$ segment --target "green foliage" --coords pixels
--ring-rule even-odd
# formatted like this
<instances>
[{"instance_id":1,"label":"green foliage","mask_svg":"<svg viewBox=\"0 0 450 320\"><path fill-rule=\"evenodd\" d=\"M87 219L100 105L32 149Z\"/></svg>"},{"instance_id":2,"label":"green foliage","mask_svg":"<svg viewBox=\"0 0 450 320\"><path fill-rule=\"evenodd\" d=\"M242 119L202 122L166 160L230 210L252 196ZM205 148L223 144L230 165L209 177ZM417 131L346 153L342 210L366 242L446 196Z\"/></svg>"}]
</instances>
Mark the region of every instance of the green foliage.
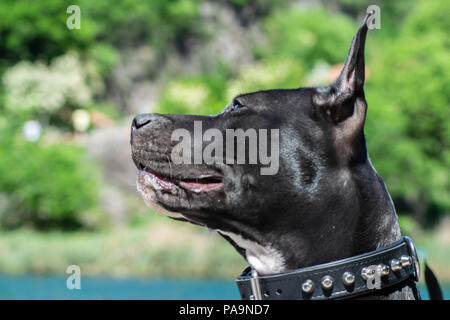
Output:
<instances>
[{"instance_id":1,"label":"green foliage","mask_svg":"<svg viewBox=\"0 0 450 320\"><path fill-rule=\"evenodd\" d=\"M289 4L289 1L281 0L229 0L230 4L236 8L238 14L249 17L250 14L257 16L263 16L269 14L272 10L286 7L287 4Z\"/></svg>"},{"instance_id":2,"label":"green foliage","mask_svg":"<svg viewBox=\"0 0 450 320\"><path fill-rule=\"evenodd\" d=\"M188 79L171 82L168 84L162 97L157 111L167 113L187 113L208 114L213 113L219 109L217 97L213 95L211 90L206 81L188 78Z\"/></svg>"},{"instance_id":3,"label":"green foliage","mask_svg":"<svg viewBox=\"0 0 450 320\"><path fill-rule=\"evenodd\" d=\"M241 69L237 78L230 80L227 91L227 100L229 101L235 96L242 93L277 88L295 88L299 87L305 71L300 61L289 59L277 60L276 58L259 62L246 66Z\"/></svg>"},{"instance_id":4,"label":"green foliage","mask_svg":"<svg viewBox=\"0 0 450 320\"><path fill-rule=\"evenodd\" d=\"M129 0L118 1L113 3L107 0L79 0L75 4L79 6L81 11L81 29L69 30L66 25L66 21L69 16L66 12L67 8L74 3L67 0L49 0L43 1L21 0L2 0L0 4L0 67L4 67L21 60L29 60L33 61L37 59L48 61L71 50L86 52L98 42L108 43L118 47L132 46L146 40L156 48L162 50L169 44L182 44L185 36L200 33L199 14L199 4L204 0L176 0L172 1L158 0L147 1Z\"/></svg>"},{"instance_id":5,"label":"green foliage","mask_svg":"<svg viewBox=\"0 0 450 320\"><path fill-rule=\"evenodd\" d=\"M334 64L343 62L345 58L344 52L347 52L351 39L355 32L355 23L345 16L340 14L333 14L324 10L294 10L291 9L278 12L271 16L266 20L264 25L268 36L268 41L258 54L281 60L288 58L300 61L308 67L312 67L315 62L324 61L330 64Z\"/></svg>"},{"instance_id":6,"label":"green foliage","mask_svg":"<svg viewBox=\"0 0 450 320\"><path fill-rule=\"evenodd\" d=\"M276 87L291 88L299 87L304 73L304 69L301 64L293 60L286 59L282 61L272 60L260 61L243 67L235 77L232 77L224 66L219 67L215 73L187 77L183 79L175 81L170 81L165 87L157 108L157 112L166 113L212 114L220 112L233 97L239 94L249 92L266 89L271 89Z\"/></svg>"},{"instance_id":7,"label":"green foliage","mask_svg":"<svg viewBox=\"0 0 450 320\"><path fill-rule=\"evenodd\" d=\"M75 126L72 112L76 109L82 109L94 105L94 97L103 91L104 84L99 73L107 74L111 57L103 58L104 63L94 63L95 59L82 61L76 52L70 52L61 56L52 59L50 63L22 61L8 69L0 80L4 88L3 101L4 110L7 116L20 118L24 121L31 117L38 119L42 123L50 124L64 130L72 130Z\"/></svg>"},{"instance_id":8,"label":"green foliage","mask_svg":"<svg viewBox=\"0 0 450 320\"><path fill-rule=\"evenodd\" d=\"M100 43L96 45L89 49L89 55L95 63L97 69L100 76L104 78L108 77L110 72L113 67L119 60L119 53L114 47L107 43Z\"/></svg>"},{"instance_id":9,"label":"green foliage","mask_svg":"<svg viewBox=\"0 0 450 320\"><path fill-rule=\"evenodd\" d=\"M422 232L423 230L415 219L410 216L412 215L406 215L399 213L398 214L398 218L401 230L402 235L407 235L413 238L419 237L423 236Z\"/></svg>"},{"instance_id":10,"label":"green foliage","mask_svg":"<svg viewBox=\"0 0 450 320\"><path fill-rule=\"evenodd\" d=\"M73 232L63 232L53 231L46 233L33 232L26 229L19 229L4 233L0 237L0 273L13 275L26 274L63 274L68 265L75 264L80 266L84 275L160 277L195 277L222 278L231 279L242 271L246 265L245 260L223 239L219 235L188 225L171 221L166 218L163 223L159 222L149 223L140 226L94 232L77 231ZM193 247L192 242L199 245Z\"/></svg>"},{"instance_id":11,"label":"green foliage","mask_svg":"<svg viewBox=\"0 0 450 320\"><path fill-rule=\"evenodd\" d=\"M175 42L181 42L186 35L194 34L199 31L199 5L203 0L177 0L171 1L159 0L145 1L127 0L114 2L114 4L107 0L99 0L95 1L87 0L81 0L78 3L86 20L92 25L95 35L98 40L112 44L119 47L132 46L146 39L156 48L163 49L169 44Z\"/></svg>"},{"instance_id":12,"label":"green foliage","mask_svg":"<svg viewBox=\"0 0 450 320\"><path fill-rule=\"evenodd\" d=\"M363 16L370 5L377 5L380 9L382 29L378 32L385 32L387 29L389 34L391 34L400 26L403 19L408 13L414 5L412 4L410 0L397 0L393 1L379 0L338 0L337 2L342 12L348 13L354 17L359 17Z\"/></svg>"},{"instance_id":13,"label":"green foliage","mask_svg":"<svg viewBox=\"0 0 450 320\"><path fill-rule=\"evenodd\" d=\"M2 227L9 228L24 225L33 225L39 228L59 227L66 228L73 228L81 225L80 214L87 210L91 209L95 202L97 191L96 181L92 164L87 163L82 149L78 147L64 144L56 144L49 146L24 141L20 137L6 134L3 130L0 140L0 221Z\"/></svg>"},{"instance_id":14,"label":"green foliage","mask_svg":"<svg viewBox=\"0 0 450 320\"><path fill-rule=\"evenodd\" d=\"M215 72L210 74L204 74L200 75L188 76L176 81L170 81L166 86L161 95L156 111L164 113L183 113L210 114L219 112L225 106L227 89L227 80L229 76L229 72L226 66L219 64Z\"/></svg>"},{"instance_id":15,"label":"green foliage","mask_svg":"<svg viewBox=\"0 0 450 320\"><path fill-rule=\"evenodd\" d=\"M27 61L23 61L8 69L3 76L2 83L5 89L5 108L11 112L29 112L29 114L44 113L54 113L63 107L69 106L74 107L82 107L87 104L91 103L94 93L99 91L102 83L98 84L98 78L95 72L95 68L91 70L80 61L77 54L73 53L69 53L53 59L51 65L47 65L39 62L33 63Z\"/></svg>"},{"instance_id":16,"label":"green foliage","mask_svg":"<svg viewBox=\"0 0 450 320\"><path fill-rule=\"evenodd\" d=\"M405 20L398 37L390 42L379 42L380 47L378 52L383 54L375 61L370 63L373 69L373 77L368 83L366 91L369 104L369 112L366 127L369 149L375 166L384 178L395 200L404 200L408 211L412 210L419 222L435 222L438 216L450 209L450 129L448 122L450 115L450 94L448 90L450 86L450 53L448 49L450 43L446 31L450 26L445 14L449 6L447 1L422 2Z\"/></svg>"},{"instance_id":17,"label":"green foliage","mask_svg":"<svg viewBox=\"0 0 450 320\"><path fill-rule=\"evenodd\" d=\"M66 20L68 16L66 9L74 2L66 0L48 0L44 1L22 0L2 0L0 3L0 67L21 60L32 60L39 59L48 60L52 58L63 54L70 49L86 49L88 45L92 44L95 35L89 27L89 22L79 30L68 31L66 24Z\"/></svg>"}]
</instances>

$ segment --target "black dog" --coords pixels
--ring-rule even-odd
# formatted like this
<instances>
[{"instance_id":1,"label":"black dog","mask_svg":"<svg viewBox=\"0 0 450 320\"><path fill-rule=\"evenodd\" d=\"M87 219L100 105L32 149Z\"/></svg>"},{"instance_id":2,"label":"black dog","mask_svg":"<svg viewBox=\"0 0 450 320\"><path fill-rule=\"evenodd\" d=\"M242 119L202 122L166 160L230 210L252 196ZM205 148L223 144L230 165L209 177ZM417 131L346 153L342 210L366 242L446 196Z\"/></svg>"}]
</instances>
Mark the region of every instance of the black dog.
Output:
<instances>
[{"instance_id":1,"label":"black dog","mask_svg":"<svg viewBox=\"0 0 450 320\"><path fill-rule=\"evenodd\" d=\"M236 248L259 275L273 274L350 257L387 246L402 238L394 205L382 179L371 164L366 148L364 129L367 107L363 87L365 79L364 46L368 28L365 21L354 37L343 69L337 80L329 86L263 91L239 95L219 114L210 116L145 114L136 116L132 125L131 140L133 160L139 169L138 189L147 204L157 211L175 219L186 221L216 230ZM177 164L171 160L172 150L178 142L171 139L171 133L179 127L194 132L194 121L201 121L204 130L214 128L226 135L226 129L279 129L279 166L277 174L261 175L262 164L213 163ZM365 298L394 299L413 299L418 297L414 281L407 281L388 290L374 292ZM246 144L246 153L251 152Z\"/></svg>"}]
</instances>

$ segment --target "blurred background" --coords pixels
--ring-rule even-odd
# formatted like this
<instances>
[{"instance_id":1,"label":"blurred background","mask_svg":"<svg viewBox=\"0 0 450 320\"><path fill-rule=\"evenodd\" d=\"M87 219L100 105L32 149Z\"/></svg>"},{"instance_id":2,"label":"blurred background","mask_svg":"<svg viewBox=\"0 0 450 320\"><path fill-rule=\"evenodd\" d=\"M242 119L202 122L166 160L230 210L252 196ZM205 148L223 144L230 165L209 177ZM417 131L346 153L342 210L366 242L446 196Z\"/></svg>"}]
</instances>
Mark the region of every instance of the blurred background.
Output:
<instances>
[{"instance_id":1,"label":"blurred background","mask_svg":"<svg viewBox=\"0 0 450 320\"><path fill-rule=\"evenodd\" d=\"M147 112L211 114L220 111L234 95L248 91L327 84L335 79L346 56L350 42L371 3L381 8L381 29L370 31L366 45L367 80L365 92L369 107L366 129L368 149L374 166L384 179L396 205L403 233L414 238L422 258L426 258L443 284L450 283L450 131L449 121L450 79L449 1L279 0L194 0L124 0L120 1L0 0L0 298L92 298L239 299L233 280L247 264L224 240L208 230L170 220L151 212L137 194L135 186L136 171L130 157L129 128L134 114ZM66 268L70 265L81 266L82 290L66 290ZM75 3L81 8L81 29L68 30L66 8Z\"/></svg>"}]
</instances>

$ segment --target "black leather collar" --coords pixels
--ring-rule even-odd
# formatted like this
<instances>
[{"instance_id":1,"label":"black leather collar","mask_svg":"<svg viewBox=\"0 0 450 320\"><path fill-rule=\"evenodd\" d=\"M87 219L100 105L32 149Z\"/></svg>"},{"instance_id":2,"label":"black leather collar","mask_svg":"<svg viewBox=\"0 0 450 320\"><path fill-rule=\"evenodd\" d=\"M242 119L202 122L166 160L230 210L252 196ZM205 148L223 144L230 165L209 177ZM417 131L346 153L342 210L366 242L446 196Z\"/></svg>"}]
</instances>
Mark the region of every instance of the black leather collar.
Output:
<instances>
[{"instance_id":1,"label":"black leather collar","mask_svg":"<svg viewBox=\"0 0 450 320\"><path fill-rule=\"evenodd\" d=\"M419 273L419 263L414 244L411 238L404 236L401 240L386 247L363 254L324 264L293 270L278 274L259 276L249 266L236 280L242 299L247 300L285 300L290 299L307 300L342 299L363 295L378 290L384 289L402 282L409 281L411 277L418 282Z\"/></svg>"}]
</instances>

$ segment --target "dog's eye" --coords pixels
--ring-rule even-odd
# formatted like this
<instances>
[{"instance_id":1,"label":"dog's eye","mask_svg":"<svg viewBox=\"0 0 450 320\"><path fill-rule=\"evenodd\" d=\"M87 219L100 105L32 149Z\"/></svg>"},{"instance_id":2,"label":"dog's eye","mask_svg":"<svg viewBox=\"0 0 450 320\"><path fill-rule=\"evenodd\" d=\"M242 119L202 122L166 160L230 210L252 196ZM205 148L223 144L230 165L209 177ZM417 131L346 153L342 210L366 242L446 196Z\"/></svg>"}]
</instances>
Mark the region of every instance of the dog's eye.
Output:
<instances>
[{"instance_id":1,"label":"dog's eye","mask_svg":"<svg viewBox=\"0 0 450 320\"><path fill-rule=\"evenodd\" d=\"M235 111L240 109L244 107L238 102L236 100L233 105L233 109L231 109Z\"/></svg>"}]
</instances>

